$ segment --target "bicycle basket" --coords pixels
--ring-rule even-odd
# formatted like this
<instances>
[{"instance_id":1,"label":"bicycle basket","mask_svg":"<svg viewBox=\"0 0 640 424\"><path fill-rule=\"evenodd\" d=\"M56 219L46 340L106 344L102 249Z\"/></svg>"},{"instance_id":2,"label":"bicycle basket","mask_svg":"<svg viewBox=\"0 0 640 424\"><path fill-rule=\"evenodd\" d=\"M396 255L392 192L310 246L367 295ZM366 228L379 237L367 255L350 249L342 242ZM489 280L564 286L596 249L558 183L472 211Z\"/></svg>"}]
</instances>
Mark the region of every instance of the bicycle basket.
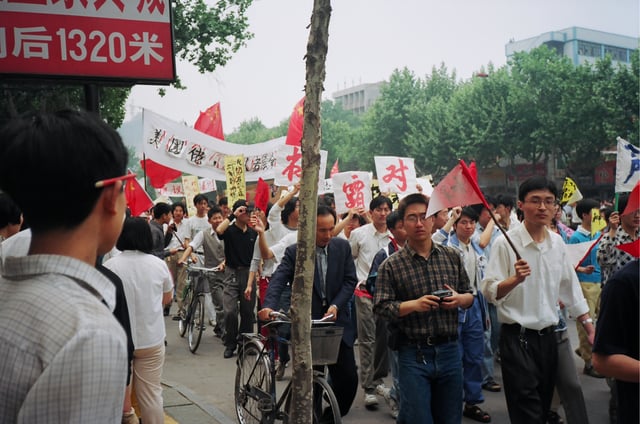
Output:
<instances>
[{"instance_id":1,"label":"bicycle basket","mask_svg":"<svg viewBox=\"0 0 640 424\"><path fill-rule=\"evenodd\" d=\"M344 327L333 326L328 326L312 327L311 332L312 362L313 365L326 365L335 364L337 360Z\"/></svg>"}]
</instances>

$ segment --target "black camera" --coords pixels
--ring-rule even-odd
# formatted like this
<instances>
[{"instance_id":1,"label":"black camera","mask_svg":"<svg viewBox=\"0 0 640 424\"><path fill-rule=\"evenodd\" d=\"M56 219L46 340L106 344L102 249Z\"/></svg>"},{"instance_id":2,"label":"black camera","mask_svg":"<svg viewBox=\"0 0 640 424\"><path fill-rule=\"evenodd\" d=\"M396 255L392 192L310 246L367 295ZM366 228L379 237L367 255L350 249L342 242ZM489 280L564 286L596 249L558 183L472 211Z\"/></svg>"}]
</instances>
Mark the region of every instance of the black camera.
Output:
<instances>
[{"instance_id":1,"label":"black camera","mask_svg":"<svg viewBox=\"0 0 640 424\"><path fill-rule=\"evenodd\" d=\"M436 296L438 297L440 302L445 298L453 295L453 293L451 290L445 289L441 289L433 292L432 295Z\"/></svg>"}]
</instances>

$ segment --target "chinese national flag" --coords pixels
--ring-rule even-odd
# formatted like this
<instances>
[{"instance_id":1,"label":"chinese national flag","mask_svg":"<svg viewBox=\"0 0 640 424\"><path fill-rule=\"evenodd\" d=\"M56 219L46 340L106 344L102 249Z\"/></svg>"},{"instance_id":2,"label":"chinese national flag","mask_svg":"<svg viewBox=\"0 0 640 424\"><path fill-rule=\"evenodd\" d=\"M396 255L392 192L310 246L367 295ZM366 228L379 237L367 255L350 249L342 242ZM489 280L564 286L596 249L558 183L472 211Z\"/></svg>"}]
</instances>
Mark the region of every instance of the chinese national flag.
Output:
<instances>
[{"instance_id":1,"label":"chinese national flag","mask_svg":"<svg viewBox=\"0 0 640 424\"><path fill-rule=\"evenodd\" d=\"M626 215L634 213L636 210L640 209L640 180L634 187L629 196L627 204L624 210L620 215Z\"/></svg>"},{"instance_id":2,"label":"chinese national flag","mask_svg":"<svg viewBox=\"0 0 640 424\"><path fill-rule=\"evenodd\" d=\"M139 161L149 179L151 184L155 188L162 188L169 182L181 176L181 171L175 170L160 164L150 159Z\"/></svg>"},{"instance_id":3,"label":"chinese national flag","mask_svg":"<svg viewBox=\"0 0 640 424\"><path fill-rule=\"evenodd\" d=\"M335 174L339 173L338 163L338 159L336 159L336 160L332 167L330 171L330 177L333 177Z\"/></svg>"},{"instance_id":4,"label":"chinese national flag","mask_svg":"<svg viewBox=\"0 0 640 424\"><path fill-rule=\"evenodd\" d=\"M126 181L125 190L126 203L134 217L139 215L153 207L153 201L134 177Z\"/></svg>"},{"instance_id":5,"label":"chinese national flag","mask_svg":"<svg viewBox=\"0 0 640 424\"><path fill-rule=\"evenodd\" d=\"M486 201L465 163L461 159L460 163L447 174L434 189L430 198L427 213L428 217L443 209L458 206L463 206L477 204L481 203L486 205Z\"/></svg>"},{"instance_id":6,"label":"chinese national flag","mask_svg":"<svg viewBox=\"0 0 640 424\"><path fill-rule=\"evenodd\" d=\"M269 199L269 195L270 189L268 184L261 178L259 178L256 189L255 197L254 201L255 207L266 213Z\"/></svg>"},{"instance_id":7,"label":"chinese national flag","mask_svg":"<svg viewBox=\"0 0 640 424\"><path fill-rule=\"evenodd\" d=\"M220 109L220 104L219 102L209 107L205 112L201 112L197 120L194 125L194 129L224 141L224 137Z\"/></svg>"},{"instance_id":8,"label":"chinese national flag","mask_svg":"<svg viewBox=\"0 0 640 424\"><path fill-rule=\"evenodd\" d=\"M295 106L291 115L286 139L285 144L295 146L300 146L303 134L304 120L304 105L305 97L302 97Z\"/></svg>"}]
</instances>

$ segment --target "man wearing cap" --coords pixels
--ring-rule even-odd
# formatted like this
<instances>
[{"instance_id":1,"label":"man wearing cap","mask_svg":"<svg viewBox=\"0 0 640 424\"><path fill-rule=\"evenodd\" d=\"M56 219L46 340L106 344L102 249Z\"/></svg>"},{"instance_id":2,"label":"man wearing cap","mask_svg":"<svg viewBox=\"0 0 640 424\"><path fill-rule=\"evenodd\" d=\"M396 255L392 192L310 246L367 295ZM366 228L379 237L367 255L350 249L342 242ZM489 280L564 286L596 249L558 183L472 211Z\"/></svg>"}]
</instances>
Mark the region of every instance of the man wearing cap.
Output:
<instances>
[{"instance_id":1,"label":"man wearing cap","mask_svg":"<svg viewBox=\"0 0 640 424\"><path fill-rule=\"evenodd\" d=\"M254 245L258 235L250 225L251 216L253 212L253 205L241 199L236 201L233 205L231 215L224 220L216 229L219 238L224 241L224 247L227 269L231 274L223 293L223 302L225 330L223 341L225 345L224 358L232 358L238 342L238 333L252 333L255 320L254 312L256 302L255 291L251 293L251 297L247 300L244 295L248 279ZM238 311L238 301L240 306Z\"/></svg>"}]
</instances>

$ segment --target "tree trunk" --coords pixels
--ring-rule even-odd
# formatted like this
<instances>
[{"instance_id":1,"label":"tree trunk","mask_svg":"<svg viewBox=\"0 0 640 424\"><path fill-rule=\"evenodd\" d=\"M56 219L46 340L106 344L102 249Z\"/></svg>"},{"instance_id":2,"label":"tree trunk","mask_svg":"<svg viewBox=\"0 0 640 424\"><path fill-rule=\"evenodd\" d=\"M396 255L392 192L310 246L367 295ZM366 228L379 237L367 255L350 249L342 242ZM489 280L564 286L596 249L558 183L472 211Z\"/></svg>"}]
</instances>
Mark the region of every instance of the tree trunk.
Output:
<instances>
[{"instance_id":1,"label":"tree trunk","mask_svg":"<svg viewBox=\"0 0 640 424\"><path fill-rule=\"evenodd\" d=\"M317 218L317 192L319 175L321 134L320 125L320 106L325 76L325 65L328 43L328 29L331 11L330 0L314 0L314 6L311 18L310 31L307 47L306 62L306 78L304 110L304 128L302 142L302 175L301 179L300 202L296 265L292 291L291 315L292 321L291 343L292 351L292 399L290 411L290 422L296 424L312 424L312 370L310 334L311 306L315 264L315 239Z\"/></svg>"}]
</instances>

